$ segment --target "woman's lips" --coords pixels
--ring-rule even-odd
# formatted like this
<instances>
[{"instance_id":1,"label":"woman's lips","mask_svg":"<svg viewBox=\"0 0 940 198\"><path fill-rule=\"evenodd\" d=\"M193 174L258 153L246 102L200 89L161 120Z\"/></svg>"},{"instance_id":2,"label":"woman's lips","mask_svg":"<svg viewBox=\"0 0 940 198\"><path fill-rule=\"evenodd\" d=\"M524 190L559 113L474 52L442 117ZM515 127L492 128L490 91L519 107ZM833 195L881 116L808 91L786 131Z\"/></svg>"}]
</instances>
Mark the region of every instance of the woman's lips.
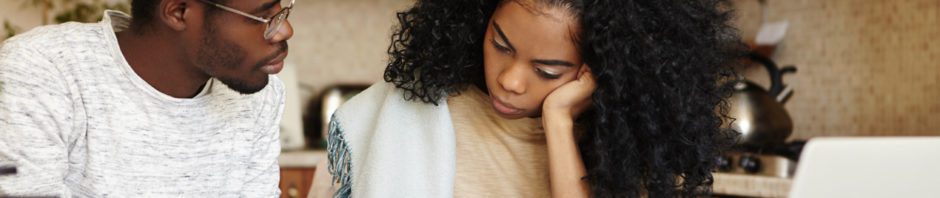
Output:
<instances>
[{"instance_id":1,"label":"woman's lips","mask_svg":"<svg viewBox=\"0 0 940 198\"><path fill-rule=\"evenodd\" d=\"M498 112L505 115L514 115L522 113L523 111L522 109L516 108L500 100L493 96L491 96L491 100L493 104L494 109Z\"/></svg>"}]
</instances>

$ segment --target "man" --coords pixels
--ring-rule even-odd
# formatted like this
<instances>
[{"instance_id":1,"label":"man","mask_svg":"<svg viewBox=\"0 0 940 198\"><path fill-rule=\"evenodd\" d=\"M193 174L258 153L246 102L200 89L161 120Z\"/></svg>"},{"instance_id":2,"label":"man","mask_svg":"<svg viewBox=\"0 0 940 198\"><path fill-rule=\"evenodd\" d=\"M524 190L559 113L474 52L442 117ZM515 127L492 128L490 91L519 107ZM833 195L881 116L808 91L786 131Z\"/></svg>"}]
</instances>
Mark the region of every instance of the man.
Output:
<instances>
[{"instance_id":1,"label":"man","mask_svg":"<svg viewBox=\"0 0 940 198\"><path fill-rule=\"evenodd\" d=\"M281 81L272 76L282 69L293 27L286 20L294 1L263 0L132 0L133 19L120 12L108 11L102 21L96 24L71 23L38 28L8 40L0 51L0 166L15 166L16 174L0 176L0 196L122 197L278 197L279 168L276 159L280 152L278 123L283 109L284 94Z\"/></svg>"}]
</instances>

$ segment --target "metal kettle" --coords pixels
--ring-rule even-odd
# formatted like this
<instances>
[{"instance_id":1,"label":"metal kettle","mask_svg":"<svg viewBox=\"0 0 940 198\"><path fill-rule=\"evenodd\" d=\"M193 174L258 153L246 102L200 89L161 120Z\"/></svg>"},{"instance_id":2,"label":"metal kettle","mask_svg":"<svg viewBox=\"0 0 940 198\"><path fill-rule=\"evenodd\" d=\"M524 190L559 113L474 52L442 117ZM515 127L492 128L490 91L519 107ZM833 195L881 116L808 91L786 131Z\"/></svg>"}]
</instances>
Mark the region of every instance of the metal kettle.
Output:
<instances>
[{"instance_id":1,"label":"metal kettle","mask_svg":"<svg viewBox=\"0 0 940 198\"><path fill-rule=\"evenodd\" d=\"M780 68L770 59L757 53L749 53L747 58L764 66L770 75L771 84L769 90L765 90L755 83L744 79L733 81L734 93L728 100L730 109L728 113L731 120L724 121L726 129L729 122L732 130L740 133L739 145L748 148L771 148L782 146L786 140L792 133L793 123L783 104L793 92L789 86L783 84L782 79L783 74L796 72L796 68L792 66Z\"/></svg>"}]
</instances>

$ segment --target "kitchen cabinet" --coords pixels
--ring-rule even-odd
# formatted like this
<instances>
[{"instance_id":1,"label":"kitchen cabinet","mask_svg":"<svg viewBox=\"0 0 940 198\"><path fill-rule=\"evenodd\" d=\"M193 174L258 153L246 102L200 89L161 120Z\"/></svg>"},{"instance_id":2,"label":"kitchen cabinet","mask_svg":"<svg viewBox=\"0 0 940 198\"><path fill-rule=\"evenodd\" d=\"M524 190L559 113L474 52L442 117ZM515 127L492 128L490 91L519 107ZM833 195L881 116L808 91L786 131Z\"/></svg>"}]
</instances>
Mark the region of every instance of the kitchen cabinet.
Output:
<instances>
[{"instance_id":1,"label":"kitchen cabinet","mask_svg":"<svg viewBox=\"0 0 940 198\"><path fill-rule=\"evenodd\" d=\"M322 160L326 160L326 151L320 150L314 150L312 151L294 151L284 152L279 156L278 161L281 168L280 171L280 178L279 187L281 190L281 198L306 198L311 188L317 167L315 166Z\"/></svg>"},{"instance_id":2,"label":"kitchen cabinet","mask_svg":"<svg viewBox=\"0 0 940 198\"><path fill-rule=\"evenodd\" d=\"M310 168L281 168L280 176L281 176L279 187L281 190L281 198L306 198L312 184L313 179L316 167Z\"/></svg>"}]
</instances>

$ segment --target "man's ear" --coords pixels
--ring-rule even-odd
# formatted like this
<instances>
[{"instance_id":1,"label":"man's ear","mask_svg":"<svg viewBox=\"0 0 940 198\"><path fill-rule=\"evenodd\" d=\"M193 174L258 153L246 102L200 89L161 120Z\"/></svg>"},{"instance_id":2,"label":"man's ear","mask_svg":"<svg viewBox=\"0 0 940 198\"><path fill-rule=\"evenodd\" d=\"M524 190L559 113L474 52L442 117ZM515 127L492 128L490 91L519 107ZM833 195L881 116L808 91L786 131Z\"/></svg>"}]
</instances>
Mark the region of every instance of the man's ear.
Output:
<instances>
[{"instance_id":1,"label":"man's ear","mask_svg":"<svg viewBox=\"0 0 940 198\"><path fill-rule=\"evenodd\" d=\"M192 14L190 9L191 3L187 0L162 0L160 4L156 13L157 19L171 29L176 31L180 31L185 30L187 25L186 23L188 18L187 16Z\"/></svg>"}]
</instances>

